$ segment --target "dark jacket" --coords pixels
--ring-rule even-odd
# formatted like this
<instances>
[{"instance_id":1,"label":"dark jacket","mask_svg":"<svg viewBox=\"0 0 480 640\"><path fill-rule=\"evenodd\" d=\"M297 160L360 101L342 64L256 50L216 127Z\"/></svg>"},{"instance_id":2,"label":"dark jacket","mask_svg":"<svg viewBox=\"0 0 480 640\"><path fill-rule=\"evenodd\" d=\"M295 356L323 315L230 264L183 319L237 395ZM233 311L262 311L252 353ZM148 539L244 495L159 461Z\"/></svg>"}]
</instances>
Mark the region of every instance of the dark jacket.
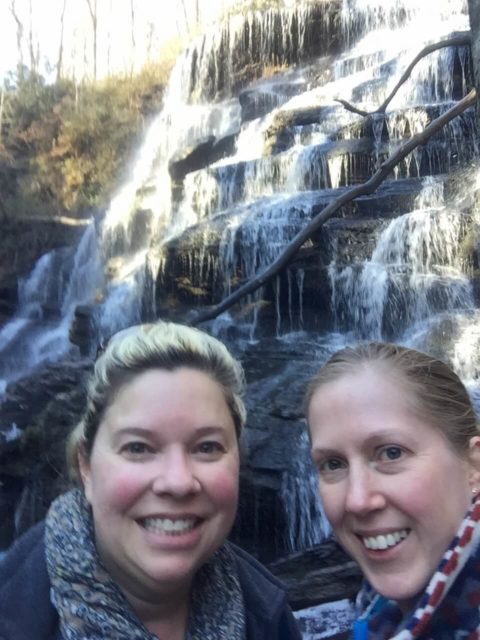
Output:
<instances>
[{"instance_id":1,"label":"dark jacket","mask_svg":"<svg viewBox=\"0 0 480 640\"><path fill-rule=\"evenodd\" d=\"M62 640L57 613L50 601L50 583L46 565L44 546L44 524L39 523L17 541L0 564L0 640ZM283 586L263 567L248 554L237 547L233 547L237 559L240 582L243 592L246 611L246 620L247 640L299 640L301 636L287 602Z\"/></svg>"}]
</instances>

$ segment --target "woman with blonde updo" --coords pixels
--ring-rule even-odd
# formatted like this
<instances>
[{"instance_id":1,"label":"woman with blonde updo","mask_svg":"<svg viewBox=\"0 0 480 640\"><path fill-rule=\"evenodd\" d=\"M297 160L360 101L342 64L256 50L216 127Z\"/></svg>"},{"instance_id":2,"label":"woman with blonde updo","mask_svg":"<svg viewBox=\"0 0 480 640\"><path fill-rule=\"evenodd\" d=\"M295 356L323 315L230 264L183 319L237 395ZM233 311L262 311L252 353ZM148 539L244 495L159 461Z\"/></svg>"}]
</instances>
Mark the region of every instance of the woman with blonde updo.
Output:
<instances>
[{"instance_id":1,"label":"woman with blonde updo","mask_svg":"<svg viewBox=\"0 0 480 640\"><path fill-rule=\"evenodd\" d=\"M133 327L115 335L97 360L89 389L84 417L70 438L68 456L79 487L59 497L51 506L45 522L36 526L16 543L0 566L0 639L5 640L126 640L288 640L300 638L281 584L251 557L226 540L233 523L237 507L239 476L239 437L245 422L243 370L221 342L198 330L169 322Z\"/></svg>"}]
</instances>

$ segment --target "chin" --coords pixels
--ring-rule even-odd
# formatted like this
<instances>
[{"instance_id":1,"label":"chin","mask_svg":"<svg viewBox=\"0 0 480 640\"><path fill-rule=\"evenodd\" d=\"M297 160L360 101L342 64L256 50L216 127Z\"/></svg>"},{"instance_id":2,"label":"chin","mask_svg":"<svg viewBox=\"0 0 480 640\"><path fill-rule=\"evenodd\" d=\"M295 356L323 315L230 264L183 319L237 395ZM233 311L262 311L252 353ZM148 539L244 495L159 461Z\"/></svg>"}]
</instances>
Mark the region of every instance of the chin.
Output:
<instances>
[{"instance_id":1,"label":"chin","mask_svg":"<svg viewBox=\"0 0 480 640\"><path fill-rule=\"evenodd\" d=\"M403 612L406 612L412 609L416 601L422 593L422 589L413 589L411 584L407 585L403 588L398 583L394 584L389 584L382 581L376 581L374 579L370 581L370 583L376 591L386 598L395 601Z\"/></svg>"}]
</instances>

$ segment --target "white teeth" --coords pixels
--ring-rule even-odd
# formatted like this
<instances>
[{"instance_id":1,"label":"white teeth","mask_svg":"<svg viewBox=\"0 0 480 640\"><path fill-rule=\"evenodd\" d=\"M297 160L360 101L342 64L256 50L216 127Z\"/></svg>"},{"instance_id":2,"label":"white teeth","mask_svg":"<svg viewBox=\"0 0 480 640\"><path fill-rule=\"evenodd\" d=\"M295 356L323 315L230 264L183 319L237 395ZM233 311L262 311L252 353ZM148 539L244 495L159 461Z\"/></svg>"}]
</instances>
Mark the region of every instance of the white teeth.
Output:
<instances>
[{"instance_id":1,"label":"white teeth","mask_svg":"<svg viewBox=\"0 0 480 640\"><path fill-rule=\"evenodd\" d=\"M143 520L143 525L147 530L155 533L174 534L184 533L190 530L195 526L197 519L193 518L181 519L177 519L173 520L169 518L147 518Z\"/></svg>"},{"instance_id":2,"label":"white teeth","mask_svg":"<svg viewBox=\"0 0 480 640\"><path fill-rule=\"evenodd\" d=\"M385 536L381 535L380 534L377 538L377 548L380 549L386 549L388 546L387 540Z\"/></svg>"},{"instance_id":3,"label":"white teeth","mask_svg":"<svg viewBox=\"0 0 480 640\"><path fill-rule=\"evenodd\" d=\"M367 549L376 550L384 550L391 547L395 546L401 541L406 538L408 534L408 530L405 529L383 535L380 535L372 537L363 537L362 541L364 545Z\"/></svg>"}]
</instances>

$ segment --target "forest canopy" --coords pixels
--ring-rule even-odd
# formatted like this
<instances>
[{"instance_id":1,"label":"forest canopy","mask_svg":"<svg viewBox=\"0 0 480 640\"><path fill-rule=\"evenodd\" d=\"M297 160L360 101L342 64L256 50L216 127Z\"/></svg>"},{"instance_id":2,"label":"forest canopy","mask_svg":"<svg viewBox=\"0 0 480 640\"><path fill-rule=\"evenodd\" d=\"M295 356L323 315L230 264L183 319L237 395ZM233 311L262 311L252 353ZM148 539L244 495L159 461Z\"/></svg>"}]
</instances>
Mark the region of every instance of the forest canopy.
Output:
<instances>
[{"instance_id":1,"label":"forest canopy","mask_svg":"<svg viewBox=\"0 0 480 640\"><path fill-rule=\"evenodd\" d=\"M66 213L75 217L86 215L91 209L105 204L114 185L120 178L120 172L137 144L151 116L160 109L164 91L177 51L175 47L171 47L158 63L149 62L135 75L117 74L98 81L85 81L79 84L68 78L62 78L50 84L37 72L24 68L7 77L2 91L0 106L0 217L6 218Z\"/></svg>"},{"instance_id":2,"label":"forest canopy","mask_svg":"<svg viewBox=\"0 0 480 640\"><path fill-rule=\"evenodd\" d=\"M161 40L161 27L143 6L132 0L116 6L115 14L108 13L109 3L89 0L74 7L65 0L57 2L60 13L51 16L60 42L53 58L46 60L47 43L41 41L39 28L43 19L40 2L24 4L21 0L10 0L3 10L3 18L9 20L15 34L17 46L15 70L4 76L0 91L0 219L63 215L81 217L90 215L92 209L105 206L123 174L151 116L159 111L170 72L182 46L199 32L209 19L222 19L234 12L261 9L288 4L288 0L217 0L208 7L195 0L182 0L173 4L177 32L165 40ZM114 37L128 61L123 67L115 66ZM73 18L81 16L80 8L86 18L85 27L78 27ZM119 11L122 7L126 21L122 22Z\"/></svg>"}]
</instances>

